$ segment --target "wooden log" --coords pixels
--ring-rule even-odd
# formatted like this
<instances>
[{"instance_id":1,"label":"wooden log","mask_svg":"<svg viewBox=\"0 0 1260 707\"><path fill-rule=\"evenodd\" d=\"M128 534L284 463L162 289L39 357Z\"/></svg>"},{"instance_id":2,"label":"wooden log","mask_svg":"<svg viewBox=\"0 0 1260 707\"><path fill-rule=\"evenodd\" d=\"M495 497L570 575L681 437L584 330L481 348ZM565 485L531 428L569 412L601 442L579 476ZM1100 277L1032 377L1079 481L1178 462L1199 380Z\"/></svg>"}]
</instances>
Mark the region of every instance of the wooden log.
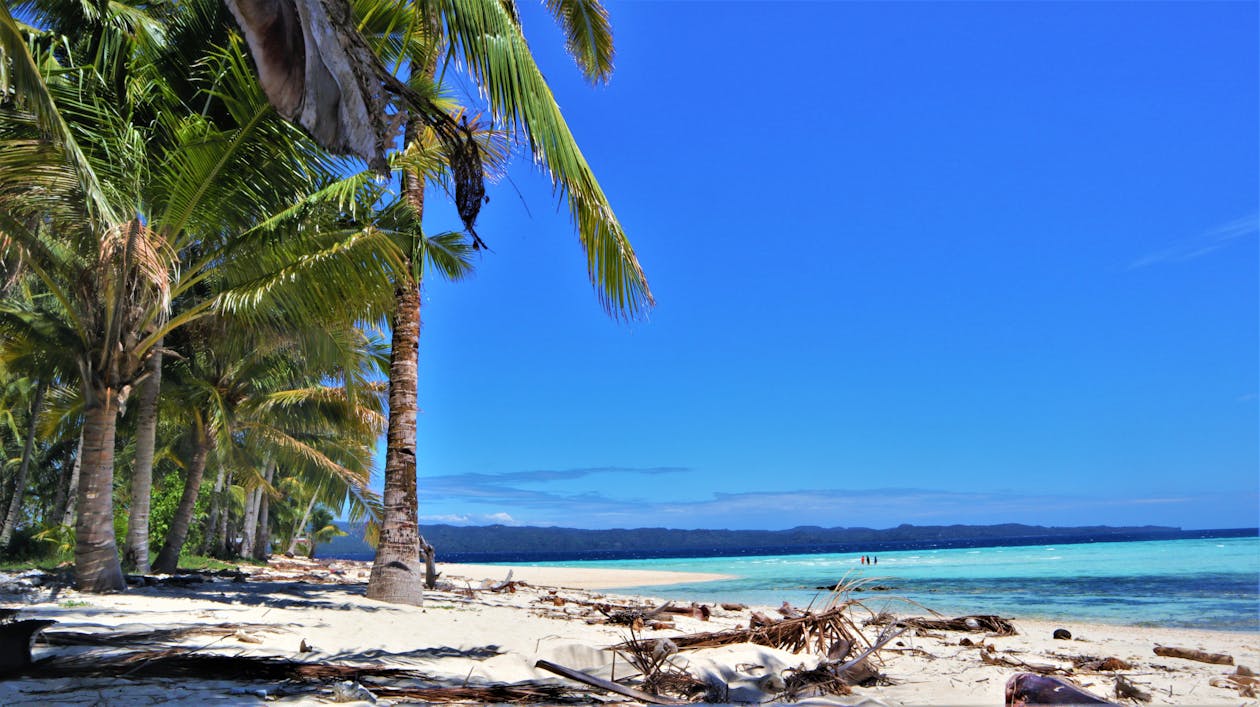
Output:
<instances>
[{"instance_id":1,"label":"wooden log","mask_svg":"<svg viewBox=\"0 0 1260 707\"><path fill-rule=\"evenodd\" d=\"M1234 665L1234 660L1232 656L1225 654L1218 654L1208 653L1200 650L1176 647L1158 646L1154 648L1154 654L1165 657L1173 657L1213 664Z\"/></svg>"},{"instance_id":2,"label":"wooden log","mask_svg":"<svg viewBox=\"0 0 1260 707\"><path fill-rule=\"evenodd\" d=\"M1088 692L1066 680L1029 673L1019 673L1009 679L1005 688L1005 707L1025 707L1031 705L1110 705L1120 707L1114 703Z\"/></svg>"},{"instance_id":3,"label":"wooden log","mask_svg":"<svg viewBox=\"0 0 1260 707\"><path fill-rule=\"evenodd\" d=\"M590 686L649 704L668 705L682 705L687 703L643 692L573 669L541 659L535 663L535 667Z\"/></svg>"},{"instance_id":4,"label":"wooden log","mask_svg":"<svg viewBox=\"0 0 1260 707\"><path fill-rule=\"evenodd\" d=\"M749 607L747 605L740 603L721 603L720 605L722 609L729 611L739 611L747 609Z\"/></svg>"}]
</instances>

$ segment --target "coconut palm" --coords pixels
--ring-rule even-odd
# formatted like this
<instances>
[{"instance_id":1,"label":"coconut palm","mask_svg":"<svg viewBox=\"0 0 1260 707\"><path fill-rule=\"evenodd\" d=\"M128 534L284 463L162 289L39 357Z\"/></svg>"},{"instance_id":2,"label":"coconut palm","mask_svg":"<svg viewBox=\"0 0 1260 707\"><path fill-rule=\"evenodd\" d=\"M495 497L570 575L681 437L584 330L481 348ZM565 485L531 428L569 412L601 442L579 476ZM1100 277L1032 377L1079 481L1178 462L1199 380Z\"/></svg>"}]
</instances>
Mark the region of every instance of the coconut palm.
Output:
<instances>
[{"instance_id":1,"label":"coconut palm","mask_svg":"<svg viewBox=\"0 0 1260 707\"><path fill-rule=\"evenodd\" d=\"M199 298L198 283L246 249L239 237L267 214L296 201L337 169L311 142L276 116L251 74L238 43L229 37L223 46L212 47L176 80L159 82L157 58L146 62L138 44L129 64L104 67L129 73L121 77L101 74L97 65L75 61L73 39L63 42L63 61L38 52L44 94L11 93L0 106L0 228L7 256L16 251L57 300L67 325L77 336L74 349L84 392L84 438L77 521L76 576L82 590L107 591L123 586L113 529L112 497L115 430L120 409L145 377L146 366L158 342L179 327L211 314L230 293L219 289ZM338 244L322 240L322 250L297 253L293 246L264 249L272 276L241 284L235 306L288 304L353 300L371 277L386 283L395 264L387 238L357 229ZM191 84L205 109L192 115L172 84ZM188 3L177 28L186 35L208 20L194 16L199 3ZM284 289L298 271L318 273L319 287ZM44 129L49 122L65 127L66 140ZM99 203L85 197L95 189L106 197ZM173 299L187 303L169 317ZM190 42L180 42L177 51L188 52ZM6 59L17 56L6 43Z\"/></svg>"},{"instance_id":2,"label":"coconut palm","mask_svg":"<svg viewBox=\"0 0 1260 707\"><path fill-rule=\"evenodd\" d=\"M173 572L190 529L205 470L212 458L222 470L259 470L267 458L286 468L302 468L340 491L352 510L361 516L373 513L373 501L366 489L371 447L384 425L380 398L365 384L376 357L362 332L338 321L311 319L304 330L243 327L224 316L201 320L176 332L175 348L186 353L171 369L172 384L185 411L192 442L183 496L154 565L155 571ZM203 535L213 546L220 537L224 546L229 505L220 501L220 510ZM225 492L232 484L226 473L219 490ZM333 377L340 378L339 386L328 383Z\"/></svg>"}]
</instances>

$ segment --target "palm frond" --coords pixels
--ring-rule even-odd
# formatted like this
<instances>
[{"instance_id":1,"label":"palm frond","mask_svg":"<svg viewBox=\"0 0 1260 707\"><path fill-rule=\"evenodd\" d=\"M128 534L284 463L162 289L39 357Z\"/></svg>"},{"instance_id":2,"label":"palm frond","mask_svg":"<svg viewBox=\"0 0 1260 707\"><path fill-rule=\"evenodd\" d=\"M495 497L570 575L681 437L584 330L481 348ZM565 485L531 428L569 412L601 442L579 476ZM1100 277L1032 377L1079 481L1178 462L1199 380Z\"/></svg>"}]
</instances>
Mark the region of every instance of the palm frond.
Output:
<instances>
[{"instance_id":1,"label":"palm frond","mask_svg":"<svg viewBox=\"0 0 1260 707\"><path fill-rule=\"evenodd\" d=\"M12 96L21 104L29 107L44 134L63 147L75 173L79 178L85 199L91 211L107 222L115 223L121 220L103 192L94 170L75 140L48 88L46 81L49 72L60 68L48 53L41 62L33 55L21 28L11 14L7 4L0 4L0 96Z\"/></svg>"},{"instance_id":2,"label":"palm frond","mask_svg":"<svg viewBox=\"0 0 1260 707\"><path fill-rule=\"evenodd\" d=\"M588 274L605 309L615 316L637 316L654 303L646 277L628 240L565 121L547 83L532 58L522 32L498 0L430 0L445 24L452 50L458 52L484 92L493 114L515 134L525 134L535 159L546 168L566 200L587 258Z\"/></svg>"},{"instance_id":3,"label":"palm frond","mask_svg":"<svg viewBox=\"0 0 1260 707\"><path fill-rule=\"evenodd\" d=\"M566 36L566 48L589 81L593 83L607 83L613 70L614 49L612 31L608 13L599 0L545 0L546 5L555 18Z\"/></svg>"}]
</instances>

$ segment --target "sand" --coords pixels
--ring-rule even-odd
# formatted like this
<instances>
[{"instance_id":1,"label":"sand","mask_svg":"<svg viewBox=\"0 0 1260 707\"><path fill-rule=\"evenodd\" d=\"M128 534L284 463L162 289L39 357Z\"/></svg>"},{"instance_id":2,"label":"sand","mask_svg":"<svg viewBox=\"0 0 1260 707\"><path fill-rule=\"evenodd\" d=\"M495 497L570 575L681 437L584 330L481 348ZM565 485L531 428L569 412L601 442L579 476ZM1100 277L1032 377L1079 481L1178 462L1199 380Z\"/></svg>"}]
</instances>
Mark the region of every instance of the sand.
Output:
<instances>
[{"instance_id":1,"label":"sand","mask_svg":"<svg viewBox=\"0 0 1260 707\"><path fill-rule=\"evenodd\" d=\"M476 685L538 681L580 687L533 666L540 658L609 678L628 674L626 662L603 649L628 638L628 627L604 624L591 603L656 606L660 600L602 593L609 586L646 586L679 581L678 573L514 567L513 579L528 582L510 593L480 589L505 579L505 567L443 565L441 590L428 593L423 607L394 606L363 597L368 565L341 561L325 563L288 560L255 573L248 581L234 582L227 578L187 587L145 586L110 596L34 587L23 593L0 594L5 605L22 609L18 619L45 618L59 622L47 631L119 632L164 627L234 625L216 635L204 634L163 641L162 646L179 645L184 653L278 657L315 663L387 665L423 672L426 685ZM852 694L812 701L816 704L1002 704L1006 680L1020 669L983 663L979 649L960 645L962 638L993 645L995 655L1028 663L1071 667L1073 656L1116 657L1133 665L1120 673L1153 696L1151 704L1256 704L1233 687L1215 685L1235 668L1154 655L1155 645L1173 645L1232 655L1238 664L1260 669L1260 637L1256 634L1016 620L1019 635L1002 638L962 632L906 633L880 653L886 684L854 688ZM87 678L13 678L0 682L0 704L319 704L333 701L332 681L299 684L234 678L214 679L109 677ZM818 658L747 644L678 654L674 662L711 682L719 679L732 688L730 699L770 699L761 689L767 675L816 664ZM748 625L749 611L714 608L710 621L678 615L675 629L643 630L651 638ZM36 644L35 658L91 657L120 649ZM1078 673L1071 679L1100 695L1108 695L1116 683L1111 673ZM1050 635L1060 626L1072 632L1072 640L1053 640Z\"/></svg>"}]
</instances>

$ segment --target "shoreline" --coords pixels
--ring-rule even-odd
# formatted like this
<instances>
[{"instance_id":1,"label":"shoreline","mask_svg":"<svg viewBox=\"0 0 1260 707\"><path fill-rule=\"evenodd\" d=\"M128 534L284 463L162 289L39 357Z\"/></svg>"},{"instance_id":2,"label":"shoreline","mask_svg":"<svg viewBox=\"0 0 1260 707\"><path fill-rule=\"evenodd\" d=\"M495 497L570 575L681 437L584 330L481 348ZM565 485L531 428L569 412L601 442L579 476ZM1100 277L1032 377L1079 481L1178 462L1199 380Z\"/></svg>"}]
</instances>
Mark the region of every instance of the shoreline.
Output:
<instances>
[{"instance_id":1,"label":"shoreline","mask_svg":"<svg viewBox=\"0 0 1260 707\"><path fill-rule=\"evenodd\" d=\"M696 582L698 583L737 578L735 575L712 573L652 570L521 565L514 564L492 565L438 562L437 566L440 573L461 576L473 576L505 578L510 571L514 579L525 581L532 584L591 590L657 586Z\"/></svg>"},{"instance_id":2,"label":"shoreline","mask_svg":"<svg viewBox=\"0 0 1260 707\"><path fill-rule=\"evenodd\" d=\"M188 584L165 580L112 595L81 594L71 589L34 587L24 595L4 594L4 605L19 609L19 618L57 621L44 633L59 640L36 642L35 659L93 661L126 651L162 649L183 656L219 656L242 664L229 673L139 677L124 669L93 677L26 676L0 681L0 705L87 704L325 704L333 701L333 680L243 679L250 661L294 661L331 670L339 665L364 665L423 674L423 685L459 691L497 684L536 685L591 694L590 689L535 667L539 659L607 678L627 676L627 663L606 649L635 635L631 627L608 622L620 607L650 613L664 601L652 596L605 593L601 586L625 580L625 575L604 570L565 574L569 568L546 567L550 574L532 574L522 567L442 564L438 590L427 592L423 606L387 604L364 597L370 563L278 557L268 567L243 567L244 575L214 576ZM1226 680L1235 668L1156 656L1152 649L1162 644L1231 655L1237 664L1260 669L1260 634L1015 619L1016 636L935 628L908 630L878 652L875 666L881 676L844 694L812 698L810 704L1002 704L1006 680L1032 666L1055 669L1100 696L1110 696L1118 674L1152 695L1151 704L1241 704L1244 696ZM679 652L673 659L691 674L761 700L782 698L764 682L771 673L790 676L822 659L811 650L799 653L748 643ZM777 622L783 619L772 607L733 609L712 605L705 621L697 611L669 615L659 628L645 623L636 635L651 640L745 627L757 611ZM864 643L874 640L884 628L863 624L861 611L852 609L852 625ZM358 677L362 684L393 700L389 680ZM1088 660L1113 658L1128 668L1106 671L1088 666ZM110 639L75 646L87 633ZM1056 628L1069 629L1071 640L1052 639ZM146 635L143 643L127 644L128 636ZM483 696L463 703L501 700ZM513 583L505 585L507 570L513 569Z\"/></svg>"}]
</instances>

